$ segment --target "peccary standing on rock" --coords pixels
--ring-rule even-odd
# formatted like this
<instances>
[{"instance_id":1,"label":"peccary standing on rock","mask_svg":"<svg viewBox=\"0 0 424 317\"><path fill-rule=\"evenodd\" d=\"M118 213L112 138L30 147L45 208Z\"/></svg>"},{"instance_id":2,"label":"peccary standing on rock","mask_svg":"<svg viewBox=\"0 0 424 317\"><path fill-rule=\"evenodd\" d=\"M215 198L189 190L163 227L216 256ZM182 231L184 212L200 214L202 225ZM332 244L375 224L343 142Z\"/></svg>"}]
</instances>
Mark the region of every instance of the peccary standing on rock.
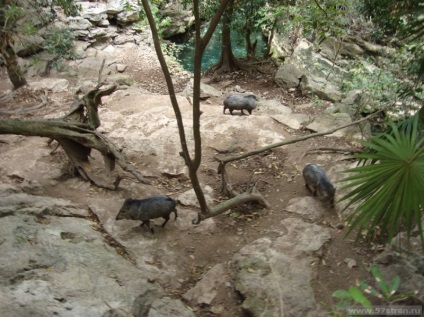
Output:
<instances>
[{"instance_id":1,"label":"peccary standing on rock","mask_svg":"<svg viewBox=\"0 0 424 317\"><path fill-rule=\"evenodd\" d=\"M327 177L324 171L320 167L315 164L307 164L303 170L303 176L305 180L305 185L311 193L318 197L322 201L329 201L330 207L334 208L334 198L336 189L334 187Z\"/></svg>"},{"instance_id":2,"label":"peccary standing on rock","mask_svg":"<svg viewBox=\"0 0 424 317\"><path fill-rule=\"evenodd\" d=\"M164 223L162 225L163 228L170 218L170 213L173 212L175 213L175 219L177 218L176 201L169 197L161 195L158 195L143 199L126 199L117 216L116 220L126 219L137 220L142 221L141 226L145 224L150 230L153 235L154 231L150 226L150 219L153 219L161 217L165 219Z\"/></svg>"},{"instance_id":3,"label":"peccary standing on rock","mask_svg":"<svg viewBox=\"0 0 424 317\"><path fill-rule=\"evenodd\" d=\"M228 108L232 116L233 114L233 110L241 110L241 112L244 116L244 114L243 110L247 110L251 115L252 111L252 110L256 108L256 103L257 97L254 95L233 94L229 96L224 100L224 108L223 112L225 115L225 110Z\"/></svg>"}]
</instances>

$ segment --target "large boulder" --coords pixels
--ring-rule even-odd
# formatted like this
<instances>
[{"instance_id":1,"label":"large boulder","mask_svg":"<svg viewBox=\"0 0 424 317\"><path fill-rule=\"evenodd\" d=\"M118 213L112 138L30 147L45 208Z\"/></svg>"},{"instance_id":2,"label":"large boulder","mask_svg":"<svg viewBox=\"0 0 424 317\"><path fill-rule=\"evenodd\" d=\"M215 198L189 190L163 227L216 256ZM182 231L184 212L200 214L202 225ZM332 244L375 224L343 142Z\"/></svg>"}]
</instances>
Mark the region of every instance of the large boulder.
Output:
<instances>
[{"instance_id":1,"label":"large boulder","mask_svg":"<svg viewBox=\"0 0 424 317\"><path fill-rule=\"evenodd\" d=\"M187 32L194 24L195 20L193 13L190 11L185 11L177 10L171 7L160 12L164 19L170 19L170 23L163 27L162 36L166 39L176 35L183 34Z\"/></svg>"},{"instance_id":2,"label":"large boulder","mask_svg":"<svg viewBox=\"0 0 424 317\"><path fill-rule=\"evenodd\" d=\"M294 49L293 54L285 59L284 65L280 66L275 77L275 81L281 87L286 88L292 88L299 87L304 95L313 96L315 95L322 99L334 102L342 100L342 95L340 87L344 77L347 76L347 72L319 53L315 52L313 44L302 38Z\"/></svg>"},{"instance_id":3,"label":"large boulder","mask_svg":"<svg viewBox=\"0 0 424 317\"><path fill-rule=\"evenodd\" d=\"M301 69L297 66L293 64L284 64L279 67L274 79L278 86L283 88L286 89L295 88L299 87L300 82L302 77L305 72L305 70Z\"/></svg>"}]
</instances>

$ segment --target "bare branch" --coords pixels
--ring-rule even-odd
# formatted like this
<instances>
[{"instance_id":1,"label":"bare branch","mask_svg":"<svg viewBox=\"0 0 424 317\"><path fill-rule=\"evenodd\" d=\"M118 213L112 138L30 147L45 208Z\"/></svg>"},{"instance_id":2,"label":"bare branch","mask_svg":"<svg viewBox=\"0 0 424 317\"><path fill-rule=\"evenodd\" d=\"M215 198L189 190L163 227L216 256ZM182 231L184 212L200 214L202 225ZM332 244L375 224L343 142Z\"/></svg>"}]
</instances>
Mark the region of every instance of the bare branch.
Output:
<instances>
[{"instance_id":1,"label":"bare branch","mask_svg":"<svg viewBox=\"0 0 424 317\"><path fill-rule=\"evenodd\" d=\"M253 191L255 192L245 192L223 202L209 209L207 213L198 213L198 217L191 222L194 224L199 224L203 220L216 216L223 213L228 210L237 206L243 204L250 202L258 202L265 206L266 208L270 208L270 205L259 192Z\"/></svg>"},{"instance_id":2,"label":"bare branch","mask_svg":"<svg viewBox=\"0 0 424 317\"><path fill-rule=\"evenodd\" d=\"M285 145L291 144L306 140L312 138L332 134L337 131L357 124L370 119L373 116L382 111L379 111L367 117L353 122L327 131L318 133L314 133L297 138L290 139L280 142L276 143L260 148L256 149L252 151L236 155L228 156L223 158L215 157L219 162L226 163L238 160L251 156L267 151L271 149Z\"/></svg>"}]
</instances>

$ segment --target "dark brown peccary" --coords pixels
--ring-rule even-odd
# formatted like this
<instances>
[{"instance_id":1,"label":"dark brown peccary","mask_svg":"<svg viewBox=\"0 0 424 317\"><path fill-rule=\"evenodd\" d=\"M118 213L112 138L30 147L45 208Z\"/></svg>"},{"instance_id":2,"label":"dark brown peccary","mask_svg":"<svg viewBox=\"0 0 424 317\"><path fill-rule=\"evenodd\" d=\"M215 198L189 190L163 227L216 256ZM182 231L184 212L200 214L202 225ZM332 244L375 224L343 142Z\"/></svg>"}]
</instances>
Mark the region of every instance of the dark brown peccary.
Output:
<instances>
[{"instance_id":1,"label":"dark brown peccary","mask_svg":"<svg viewBox=\"0 0 424 317\"><path fill-rule=\"evenodd\" d=\"M241 110L242 115L245 115L244 114L243 110L247 110L251 115L252 111L252 110L256 108L256 102L257 98L255 95L233 94L229 96L224 100L224 108L223 112L225 115L225 110L228 108L232 116L233 114L233 110Z\"/></svg>"},{"instance_id":2,"label":"dark brown peccary","mask_svg":"<svg viewBox=\"0 0 424 317\"><path fill-rule=\"evenodd\" d=\"M177 218L176 201L168 196L158 195L143 199L126 199L117 216L116 215L116 220L126 219L137 220L142 221L141 226L145 224L150 230L153 235L154 231L150 226L150 219L160 218L161 217L165 219L164 223L162 225L163 228L170 218L171 211L175 213L175 219Z\"/></svg>"},{"instance_id":3,"label":"dark brown peccary","mask_svg":"<svg viewBox=\"0 0 424 317\"><path fill-rule=\"evenodd\" d=\"M319 166L315 164L307 164L303 170L303 176L305 180L305 185L308 189L313 195L318 197L318 199L325 202L329 202L331 208L335 207L334 206L334 198L336 189L334 187L323 170Z\"/></svg>"}]
</instances>

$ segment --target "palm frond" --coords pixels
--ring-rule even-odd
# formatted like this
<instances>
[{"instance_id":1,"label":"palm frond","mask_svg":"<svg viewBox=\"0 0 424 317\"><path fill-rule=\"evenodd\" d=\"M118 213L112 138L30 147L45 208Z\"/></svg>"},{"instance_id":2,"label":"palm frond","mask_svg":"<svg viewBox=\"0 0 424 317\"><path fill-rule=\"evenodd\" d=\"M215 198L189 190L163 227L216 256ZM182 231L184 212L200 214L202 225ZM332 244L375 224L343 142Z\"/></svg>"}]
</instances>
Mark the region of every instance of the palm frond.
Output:
<instances>
[{"instance_id":1,"label":"palm frond","mask_svg":"<svg viewBox=\"0 0 424 317\"><path fill-rule=\"evenodd\" d=\"M369 141L360 143L369 150L364 153L354 156L361 161L363 165L343 171L351 175L339 181L346 184L340 189L350 191L342 197L340 201L348 200L347 204L343 211L355 204L359 204L355 210L347 219L350 225L349 234L356 228L359 236L362 230L367 229L368 237L374 234L377 225L387 231L389 242L401 228L406 228L408 239L411 235L414 224L418 224L421 241L424 248L424 240L421 222L421 216L424 205L424 147L424 137L419 135L418 122L418 115L414 119L409 129L400 129L391 121L392 133L373 138Z\"/></svg>"}]
</instances>

